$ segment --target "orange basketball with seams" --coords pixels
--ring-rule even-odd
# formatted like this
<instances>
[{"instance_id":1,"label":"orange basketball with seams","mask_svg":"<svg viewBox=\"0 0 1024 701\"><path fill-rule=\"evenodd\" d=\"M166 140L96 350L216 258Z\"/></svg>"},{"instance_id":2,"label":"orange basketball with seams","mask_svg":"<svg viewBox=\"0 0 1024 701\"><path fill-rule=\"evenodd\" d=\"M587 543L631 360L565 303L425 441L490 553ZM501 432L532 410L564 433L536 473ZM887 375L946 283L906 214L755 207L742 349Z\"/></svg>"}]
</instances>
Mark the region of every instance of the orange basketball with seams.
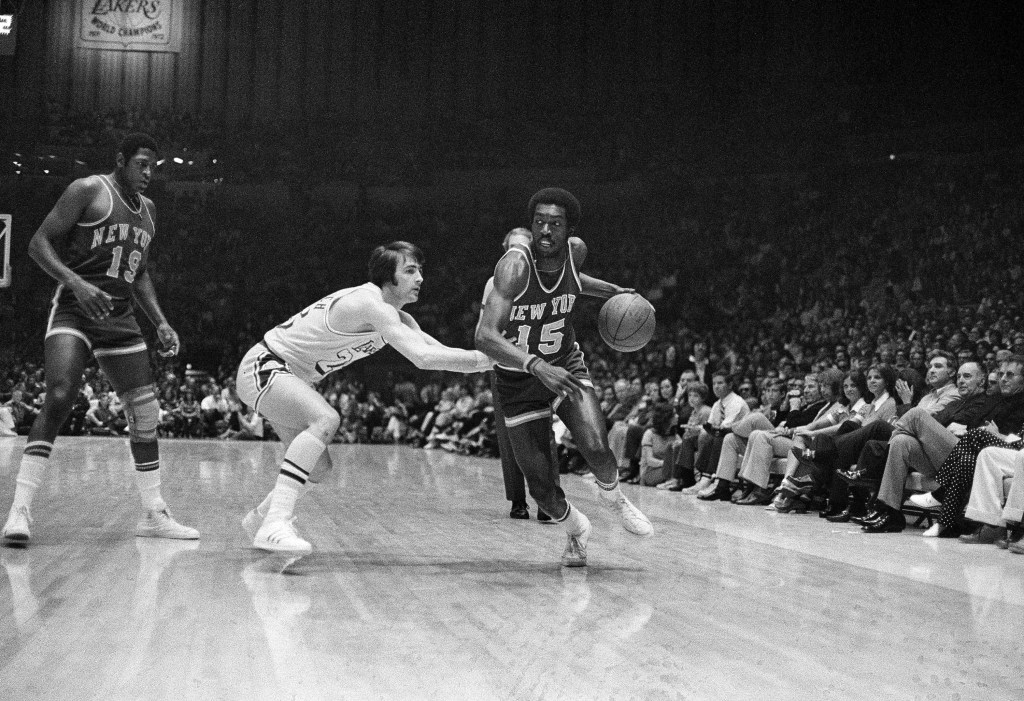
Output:
<instances>
[{"instance_id":1,"label":"orange basketball with seams","mask_svg":"<svg viewBox=\"0 0 1024 701\"><path fill-rule=\"evenodd\" d=\"M654 308L645 298L636 293L622 293L609 298L604 304L599 312L598 325L599 333L606 344L615 350L623 352L634 352L644 347L652 339L656 325Z\"/></svg>"}]
</instances>

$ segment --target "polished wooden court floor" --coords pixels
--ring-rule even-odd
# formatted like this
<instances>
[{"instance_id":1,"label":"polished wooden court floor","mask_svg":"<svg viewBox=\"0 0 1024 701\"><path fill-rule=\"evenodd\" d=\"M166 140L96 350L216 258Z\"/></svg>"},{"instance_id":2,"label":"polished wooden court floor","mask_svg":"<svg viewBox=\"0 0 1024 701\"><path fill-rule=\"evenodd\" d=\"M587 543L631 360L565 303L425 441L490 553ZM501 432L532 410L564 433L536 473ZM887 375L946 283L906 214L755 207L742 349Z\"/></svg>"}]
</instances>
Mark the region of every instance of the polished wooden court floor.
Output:
<instances>
[{"instance_id":1,"label":"polished wooden court floor","mask_svg":"<svg viewBox=\"0 0 1024 701\"><path fill-rule=\"evenodd\" d=\"M595 525L587 569L565 570L557 564L564 540L561 527L508 519L497 461L401 447L332 445L336 471L300 503L298 526L315 547L313 554L293 562L251 548L239 521L275 481L278 443L162 441L165 495L178 519L201 529L202 540L190 543L133 538L139 507L123 439L60 439L49 478L35 501L32 543L26 548L0 548L0 699L525 699L1020 699L1024 693L1024 558L993 547L921 538L919 529L892 535L865 535L854 527L832 526L811 515L784 515L638 487L625 489L655 522L655 537L642 540L626 533L599 505L587 479L567 475L562 486ZM6 514L24 439L0 439L0 509Z\"/></svg>"}]
</instances>

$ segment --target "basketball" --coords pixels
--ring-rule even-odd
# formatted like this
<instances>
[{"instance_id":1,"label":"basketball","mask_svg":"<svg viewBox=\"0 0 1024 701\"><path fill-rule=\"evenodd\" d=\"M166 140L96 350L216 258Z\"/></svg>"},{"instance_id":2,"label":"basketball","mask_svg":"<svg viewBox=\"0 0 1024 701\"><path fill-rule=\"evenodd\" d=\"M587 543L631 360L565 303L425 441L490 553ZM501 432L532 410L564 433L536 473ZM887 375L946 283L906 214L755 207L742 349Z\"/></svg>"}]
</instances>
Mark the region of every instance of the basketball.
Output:
<instances>
[{"instance_id":1,"label":"basketball","mask_svg":"<svg viewBox=\"0 0 1024 701\"><path fill-rule=\"evenodd\" d=\"M599 333L606 344L613 349L622 352L634 352L644 347L652 338L656 327L654 307L638 293L622 293L609 298L599 311L598 324Z\"/></svg>"}]
</instances>

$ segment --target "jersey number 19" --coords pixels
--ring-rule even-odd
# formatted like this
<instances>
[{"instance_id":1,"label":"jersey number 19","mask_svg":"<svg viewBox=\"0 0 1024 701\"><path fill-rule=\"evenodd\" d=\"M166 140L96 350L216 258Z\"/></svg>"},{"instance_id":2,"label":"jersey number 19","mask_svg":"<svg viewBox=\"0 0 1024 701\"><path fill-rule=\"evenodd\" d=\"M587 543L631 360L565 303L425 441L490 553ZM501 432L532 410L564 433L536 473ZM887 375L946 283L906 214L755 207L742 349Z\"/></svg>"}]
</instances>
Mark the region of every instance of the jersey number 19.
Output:
<instances>
[{"instance_id":1,"label":"jersey number 19","mask_svg":"<svg viewBox=\"0 0 1024 701\"><path fill-rule=\"evenodd\" d=\"M136 250L131 252L128 258L128 265L129 269L124 272L124 278L126 282L133 283L135 278L136 273L142 257L141 252ZM112 251L112 257L111 264L106 273L107 276L118 279L121 260L123 253L123 246L116 246Z\"/></svg>"}]
</instances>

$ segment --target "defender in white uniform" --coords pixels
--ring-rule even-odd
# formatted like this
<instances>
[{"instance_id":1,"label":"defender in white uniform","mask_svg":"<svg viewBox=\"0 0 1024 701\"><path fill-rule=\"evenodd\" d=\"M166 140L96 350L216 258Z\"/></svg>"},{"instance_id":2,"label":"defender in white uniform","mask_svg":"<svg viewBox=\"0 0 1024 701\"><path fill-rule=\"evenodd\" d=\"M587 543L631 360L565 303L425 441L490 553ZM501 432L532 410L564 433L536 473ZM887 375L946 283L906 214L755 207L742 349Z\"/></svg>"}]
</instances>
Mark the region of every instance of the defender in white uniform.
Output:
<instances>
[{"instance_id":1,"label":"defender in white uniform","mask_svg":"<svg viewBox=\"0 0 1024 701\"><path fill-rule=\"evenodd\" d=\"M373 353L389 344L422 369L470 373L487 371L494 363L480 351L449 348L424 332L402 306L417 301L422 280L423 255L414 244L398 241L374 249L369 262L370 282L330 294L265 334L264 339L248 351L238 370L237 390L241 399L271 422L285 444L285 455L275 487L265 500L242 521L257 547L269 551L303 554L310 552L312 546L298 535L291 521L294 505L314 473L314 481L331 467L326 448L338 429L340 416L311 385L327 375Z\"/></svg>"}]
</instances>

